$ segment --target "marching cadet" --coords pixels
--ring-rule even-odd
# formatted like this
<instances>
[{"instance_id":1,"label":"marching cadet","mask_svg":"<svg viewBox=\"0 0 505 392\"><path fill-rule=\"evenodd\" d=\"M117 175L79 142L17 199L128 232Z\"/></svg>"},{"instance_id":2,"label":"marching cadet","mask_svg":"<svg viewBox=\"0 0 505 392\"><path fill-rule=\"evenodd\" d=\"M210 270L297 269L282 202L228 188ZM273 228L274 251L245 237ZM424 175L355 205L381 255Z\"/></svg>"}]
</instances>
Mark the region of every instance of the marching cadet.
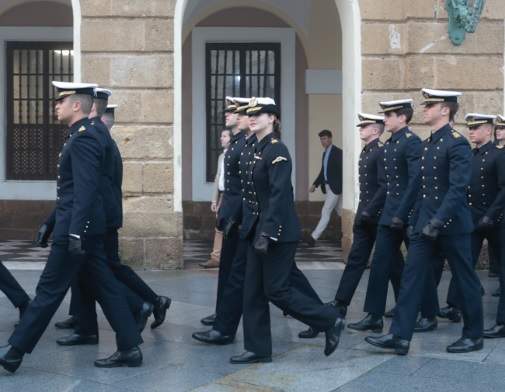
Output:
<instances>
[{"instance_id":1,"label":"marching cadet","mask_svg":"<svg viewBox=\"0 0 505 392\"><path fill-rule=\"evenodd\" d=\"M476 145L473 150L472 173L470 184L468 188L468 196L469 204L472 214L473 223L475 228L472 234L472 259L475 267L478 262L483 240L487 240L489 249L493 249L492 254L499 258L501 245L500 228L503 224L503 211L505 207L505 153L492 142L492 138L495 116L482 114L470 113L465 116L466 124L469 129L469 140ZM441 309L441 315L453 319L460 313L460 295L453 278L450 283L447 298L447 307Z\"/></svg>"},{"instance_id":2,"label":"marching cadet","mask_svg":"<svg viewBox=\"0 0 505 392\"><path fill-rule=\"evenodd\" d=\"M19 318L21 319L24 313L30 302L30 298L11 273L3 264L0 260L0 291L2 291L16 308L18 309L19 313Z\"/></svg>"},{"instance_id":3,"label":"marching cadet","mask_svg":"<svg viewBox=\"0 0 505 392\"><path fill-rule=\"evenodd\" d=\"M102 120L103 115L109 117L109 124L113 118L106 114L109 97L113 94L109 89L97 88L93 107L89 117L92 125L107 139L109 158L102 184L102 189L107 229L105 237L105 249L109 264L115 276L124 287L128 302L137 322L139 331L143 330L150 315L154 313L155 319L150 328L155 328L162 324L171 301L169 298L157 295L140 277L131 267L122 264L119 255L118 229L122 226L123 219L122 204L122 158L118 147L111 135L108 127ZM93 292L85 276L80 278L80 283L87 289L81 293L72 286L72 298L77 294L80 301L79 308L79 317L74 333L57 340L58 345L69 346L98 343L98 327Z\"/></svg>"},{"instance_id":4,"label":"marching cadet","mask_svg":"<svg viewBox=\"0 0 505 392\"><path fill-rule=\"evenodd\" d=\"M384 150L383 145L379 139L384 130L384 117L371 114L358 113L359 122L358 126L361 139L365 145L362 150L359 160L359 172L360 198L353 227L353 241L344 272L341 278L334 302L342 318L344 319L355 291L365 270L374 245L377 231L377 223L380 217L386 196L386 183L384 171ZM319 332L310 328L299 333L299 338L315 338Z\"/></svg>"},{"instance_id":5,"label":"marching cadet","mask_svg":"<svg viewBox=\"0 0 505 392\"><path fill-rule=\"evenodd\" d=\"M232 103L235 107L234 113L237 117L237 127L244 138L244 145L236 143L233 148L237 149L238 159L237 173L240 179L240 210L233 215L237 221L237 235L230 238L237 242L235 252L231 261L230 270L226 279L222 284L222 294L217 298L220 303L216 304L216 313L212 328L206 331L193 333L192 337L196 340L210 344L226 345L233 342L243 312L243 292L248 242L241 234L244 220L248 220L249 211L242 199L244 187L244 183L247 179L248 163L254 150L255 136L249 137L249 118L247 113L249 98L237 98L230 99L228 109ZM225 173L230 170L230 160L225 157ZM226 277L219 275L222 280Z\"/></svg>"},{"instance_id":6,"label":"marching cadet","mask_svg":"<svg viewBox=\"0 0 505 392\"><path fill-rule=\"evenodd\" d=\"M501 290L499 289L505 287L505 223L502 218L502 223L498 226L499 248L499 252L497 255L500 262L498 267L500 283L500 287L498 290L499 300L495 325L489 328L484 330L484 338L492 339L493 338L505 338L505 290ZM505 116L497 115L495 123L495 134L496 146L499 150L504 151L503 149L505 144Z\"/></svg>"},{"instance_id":7,"label":"marching cadet","mask_svg":"<svg viewBox=\"0 0 505 392\"><path fill-rule=\"evenodd\" d=\"M249 175L249 180L245 185L245 197L253 212L253 217L248 226L249 231L245 234L249 241L244 292L244 341L245 352L230 359L231 363L241 364L271 361L271 341L269 301L290 315L315 329L326 332L325 355L330 355L337 348L344 321L339 318L335 307L324 304L299 290L292 278L295 253L300 236L300 226L294 207L293 191L291 181L292 164L290 155L285 145L273 135L280 132L278 128L279 108L265 100L252 99L248 111L251 131L255 134L257 141Z\"/></svg>"},{"instance_id":8,"label":"marching cadet","mask_svg":"<svg viewBox=\"0 0 505 392\"><path fill-rule=\"evenodd\" d=\"M233 97L226 97L225 120L225 124L227 128L231 129L232 135L230 146L225 155L224 161L225 177L225 189L223 193L222 202L221 206L218 212L217 223L217 229L223 232L223 242L220 259L216 305L215 313L202 319L201 323L205 325L212 326L215 321L217 312L222 303L222 298L225 285L229 278L238 243L238 226L242 205L242 200L239 164L239 160L243 149L246 143L245 132L239 129L238 124L238 114L236 110L238 106L235 102Z\"/></svg>"},{"instance_id":9,"label":"marching cadet","mask_svg":"<svg viewBox=\"0 0 505 392\"><path fill-rule=\"evenodd\" d=\"M118 351L109 358L95 361L96 367L140 366L142 362L142 354L138 346L142 341L135 322L122 291L108 264L104 248L104 237L106 226L102 197L100 193L101 174L105 169L106 146L103 138L87 118L92 108L96 85L58 82L52 82L57 89L56 112L59 120L70 127L70 137L64 145L59 158L57 184L56 216L51 251L37 287L36 295L9 340L9 344L0 350L0 365L10 372L15 372L21 364L24 354L31 353L63 299L74 276L83 270L90 275L95 285L97 298L116 335Z\"/></svg>"},{"instance_id":10,"label":"marching cadet","mask_svg":"<svg viewBox=\"0 0 505 392\"><path fill-rule=\"evenodd\" d=\"M233 342L243 311L243 298L244 282L249 242L248 237L251 227L254 223L257 211L257 204L251 203L246 190L251 183L250 177L255 146L257 142L256 135L249 131L249 119L247 113L249 98L234 98L234 102L237 104L238 124L239 129L246 134L246 143L241 153L239 161L239 173L241 178L242 196L242 209L240 214L239 235L239 240L227 282L225 283L221 299L222 305L217 307L216 318L212 328L206 331L197 332L192 335L194 339L208 344L225 345ZM293 262L292 280L300 290L315 299L321 305L321 300L301 271L297 267ZM264 104L275 105L275 101L270 98L251 98Z\"/></svg>"},{"instance_id":11,"label":"marching cadet","mask_svg":"<svg viewBox=\"0 0 505 392\"><path fill-rule=\"evenodd\" d=\"M415 193L412 188L413 183L419 172L419 164L421 140L410 129L408 125L413 116L412 99L404 99L395 101L381 102L380 105L385 116L385 129L393 135L384 144L384 168L386 180L386 199L378 223L375 245L375 249L372 259L364 309L367 314L365 318L358 322L349 324L350 329L361 331L382 331L389 281L391 280L395 293L398 297L401 276L404 262L401 252L401 244L409 242L406 233L408 217L415 200Z\"/></svg>"},{"instance_id":12,"label":"marching cadet","mask_svg":"<svg viewBox=\"0 0 505 392\"><path fill-rule=\"evenodd\" d=\"M409 225L413 226L405 269L402 276L401 289L389 334L378 337L369 336L365 339L369 344L386 349L393 349L397 355L407 355L414 328L419 306L425 291L426 279L433 260L439 260L439 253L447 258L460 295L464 324L462 337L446 348L449 353L460 353L480 350L483 346L483 313L480 282L473 266L471 234L473 230L472 215L467 199L467 188L470 183L472 172L472 153L468 141L450 126L458 109L457 99L462 94L458 92L423 89L424 103L424 122L433 129L431 136L423 142L420 173L414 187L419 193Z\"/></svg>"}]
</instances>

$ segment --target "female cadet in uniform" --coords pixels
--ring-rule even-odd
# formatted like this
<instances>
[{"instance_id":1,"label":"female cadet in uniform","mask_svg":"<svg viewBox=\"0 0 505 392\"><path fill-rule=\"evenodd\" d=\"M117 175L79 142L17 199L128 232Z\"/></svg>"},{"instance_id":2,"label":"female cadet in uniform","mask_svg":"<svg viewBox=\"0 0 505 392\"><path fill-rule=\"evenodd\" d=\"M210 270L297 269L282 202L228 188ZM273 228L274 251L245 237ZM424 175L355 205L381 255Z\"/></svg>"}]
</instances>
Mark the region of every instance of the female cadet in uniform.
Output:
<instances>
[{"instance_id":1,"label":"female cadet in uniform","mask_svg":"<svg viewBox=\"0 0 505 392\"><path fill-rule=\"evenodd\" d=\"M244 292L244 316L243 314L245 352L230 359L231 363L243 363L270 362L272 349L270 324L269 301L293 317L315 329L326 332L325 355L330 355L337 348L343 324L335 307L323 304L299 289L297 281L292 279L294 259L298 242L300 238L300 225L294 208L293 191L291 181L292 163L290 155L285 145L277 139L279 110L276 105L268 104L272 99L252 99L248 111L250 128L258 140L249 166L248 180L244 188L245 202L249 204L255 212L247 236L249 244Z\"/></svg>"}]
</instances>

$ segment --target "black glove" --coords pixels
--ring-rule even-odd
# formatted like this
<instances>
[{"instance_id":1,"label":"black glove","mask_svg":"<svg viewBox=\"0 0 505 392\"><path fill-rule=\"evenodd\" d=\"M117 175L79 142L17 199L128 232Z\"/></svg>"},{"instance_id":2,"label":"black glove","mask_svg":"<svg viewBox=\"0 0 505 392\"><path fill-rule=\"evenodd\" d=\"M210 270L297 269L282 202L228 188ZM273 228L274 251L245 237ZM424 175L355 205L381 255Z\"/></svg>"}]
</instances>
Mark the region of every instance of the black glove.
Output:
<instances>
[{"instance_id":1,"label":"black glove","mask_svg":"<svg viewBox=\"0 0 505 392\"><path fill-rule=\"evenodd\" d=\"M39 229L37 233L35 241L35 245L42 248L46 248L48 245L48 239L50 235L47 224L43 224Z\"/></svg>"},{"instance_id":2,"label":"black glove","mask_svg":"<svg viewBox=\"0 0 505 392\"><path fill-rule=\"evenodd\" d=\"M73 236L69 236L69 240L68 249L69 253L74 256L81 256L85 254L85 253L82 247L82 242L80 238L77 238Z\"/></svg>"},{"instance_id":3,"label":"black glove","mask_svg":"<svg viewBox=\"0 0 505 392\"><path fill-rule=\"evenodd\" d=\"M404 224L403 220L397 217L393 217L391 221L390 228L396 230L401 230L404 228Z\"/></svg>"},{"instance_id":4,"label":"black glove","mask_svg":"<svg viewBox=\"0 0 505 392\"><path fill-rule=\"evenodd\" d=\"M225 239L227 239L236 223L234 220L231 219L227 221L223 229L223 235Z\"/></svg>"},{"instance_id":5,"label":"black glove","mask_svg":"<svg viewBox=\"0 0 505 392\"><path fill-rule=\"evenodd\" d=\"M490 229L494 224L493 220L487 216L483 216L479 221L477 225L476 229L480 231L484 231Z\"/></svg>"},{"instance_id":6,"label":"black glove","mask_svg":"<svg viewBox=\"0 0 505 392\"><path fill-rule=\"evenodd\" d=\"M438 237L440 229L441 228L443 224L439 220L435 219L431 219L429 223L424 227L421 234L428 238L434 240Z\"/></svg>"},{"instance_id":7,"label":"black glove","mask_svg":"<svg viewBox=\"0 0 505 392\"><path fill-rule=\"evenodd\" d=\"M256 240L254 244L254 249L256 253L262 255L266 255L268 251L270 240L267 236L263 235L260 235Z\"/></svg>"},{"instance_id":8,"label":"black glove","mask_svg":"<svg viewBox=\"0 0 505 392\"><path fill-rule=\"evenodd\" d=\"M359 224L367 225L373 223L373 219L371 215L366 211L362 211L359 217Z\"/></svg>"}]
</instances>

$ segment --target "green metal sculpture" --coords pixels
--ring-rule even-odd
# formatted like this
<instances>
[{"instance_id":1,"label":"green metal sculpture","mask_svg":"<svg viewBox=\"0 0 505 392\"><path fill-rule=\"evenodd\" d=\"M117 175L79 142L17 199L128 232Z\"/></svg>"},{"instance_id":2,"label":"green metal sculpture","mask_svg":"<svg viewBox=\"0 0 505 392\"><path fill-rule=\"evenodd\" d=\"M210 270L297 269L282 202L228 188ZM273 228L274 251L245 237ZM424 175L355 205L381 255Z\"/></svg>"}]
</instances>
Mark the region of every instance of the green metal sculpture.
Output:
<instances>
[{"instance_id":1,"label":"green metal sculpture","mask_svg":"<svg viewBox=\"0 0 505 392\"><path fill-rule=\"evenodd\" d=\"M453 44L458 46L462 44L467 33L474 33L480 20L480 17L485 4L485 0L473 0L473 6L469 4L469 0L445 0L445 5L449 18L449 23L448 28L449 36Z\"/></svg>"}]
</instances>

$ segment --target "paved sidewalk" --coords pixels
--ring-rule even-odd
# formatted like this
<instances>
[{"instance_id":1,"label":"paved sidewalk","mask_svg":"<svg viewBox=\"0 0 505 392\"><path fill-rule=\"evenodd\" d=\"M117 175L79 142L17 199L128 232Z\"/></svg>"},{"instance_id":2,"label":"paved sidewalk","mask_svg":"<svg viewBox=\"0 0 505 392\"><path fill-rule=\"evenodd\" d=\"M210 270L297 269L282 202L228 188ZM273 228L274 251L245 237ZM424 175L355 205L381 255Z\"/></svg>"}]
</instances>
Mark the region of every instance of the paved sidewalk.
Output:
<instances>
[{"instance_id":1,"label":"paved sidewalk","mask_svg":"<svg viewBox=\"0 0 505 392\"><path fill-rule=\"evenodd\" d=\"M486 341L484 351L463 355L453 355L445 353L445 347L459 336L461 325L440 321L438 331L415 336L409 356L401 357L383 354L363 342L363 334L344 331L338 352L326 359L323 354L323 336L309 342L298 339L296 334L305 327L293 319L283 317L279 310L272 306L272 324L274 347L274 363L249 366L232 365L227 362L231 355L242 351L243 340L241 331L234 344L222 347L212 347L201 344L191 339L191 333L202 328L198 319L213 312L217 271L188 270L169 272L140 272L146 281L160 293L171 296L174 303L163 326L153 332L148 327L143 335L145 342L142 347L145 361L141 368L104 370L93 367L93 359L112 353L115 348L114 337L100 311L100 345L75 348L59 348L54 340L66 333L50 326L32 355L28 355L19 371L13 377L0 370L0 392L78 392L197 391L207 392L312 391L386 391L390 392L425 391L505 391L505 340ZM331 299L340 276L342 264L337 263L315 264L306 263L302 266L324 301ZM17 312L0 292L0 345L6 341L16 320ZM33 294L40 271L14 270L16 276L29 293ZM357 291L355 302L349 312L348 321L360 319L368 273ZM497 299L485 294L486 326L493 322ZM486 272L481 272L481 278L488 294L497 286L497 279L488 279ZM68 297L53 321L63 318L68 308ZM445 274L440 297L445 296L449 275Z\"/></svg>"}]
</instances>

